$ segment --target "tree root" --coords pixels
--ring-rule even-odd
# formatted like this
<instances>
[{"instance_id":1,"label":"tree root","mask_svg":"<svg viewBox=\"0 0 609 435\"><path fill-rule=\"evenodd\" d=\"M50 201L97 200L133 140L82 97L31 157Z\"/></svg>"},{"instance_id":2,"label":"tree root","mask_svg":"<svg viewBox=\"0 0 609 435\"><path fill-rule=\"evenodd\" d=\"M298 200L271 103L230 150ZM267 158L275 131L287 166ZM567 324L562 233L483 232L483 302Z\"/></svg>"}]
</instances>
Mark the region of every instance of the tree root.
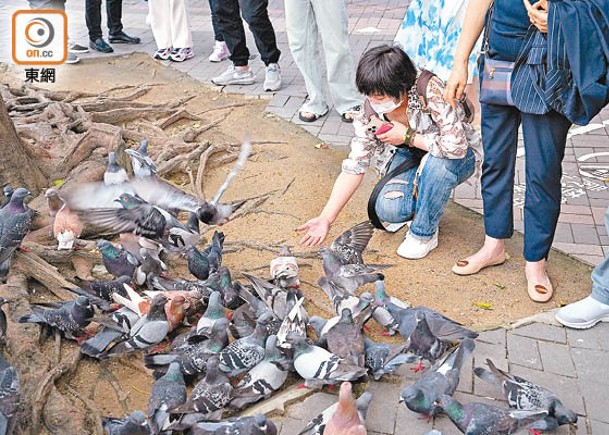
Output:
<instances>
[{"instance_id":1,"label":"tree root","mask_svg":"<svg viewBox=\"0 0 609 435\"><path fill-rule=\"evenodd\" d=\"M94 401L88 399L84 397L73 388L70 385L66 384L65 387L67 391L83 403L90 413L89 416L94 423L93 427L95 435L104 435L104 431L102 423L101 415Z\"/></svg>"},{"instance_id":2,"label":"tree root","mask_svg":"<svg viewBox=\"0 0 609 435\"><path fill-rule=\"evenodd\" d=\"M110 372L104 365L100 365L100 373L103 379L107 381L115 392L117 399L120 404L124 414L129 414L129 409L127 403L128 396L125 392L112 372Z\"/></svg>"}]
</instances>

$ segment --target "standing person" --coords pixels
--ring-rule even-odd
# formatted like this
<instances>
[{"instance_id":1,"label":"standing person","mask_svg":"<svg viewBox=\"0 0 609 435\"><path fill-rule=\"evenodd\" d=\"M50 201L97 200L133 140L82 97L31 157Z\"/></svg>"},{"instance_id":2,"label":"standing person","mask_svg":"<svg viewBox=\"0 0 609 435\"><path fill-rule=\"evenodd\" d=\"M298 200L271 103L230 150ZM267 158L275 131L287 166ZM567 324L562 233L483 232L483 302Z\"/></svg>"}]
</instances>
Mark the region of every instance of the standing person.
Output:
<instances>
[{"instance_id":1,"label":"standing person","mask_svg":"<svg viewBox=\"0 0 609 435\"><path fill-rule=\"evenodd\" d=\"M421 77L412 62L400 48L385 45L370 49L360 59L356 74L357 89L366 97L363 110L354 119L355 135L351 142L351 152L342 165L342 171L336 180L331 195L319 216L308 221L297 230L307 232L299 243L309 246L319 245L325 240L331 225L358 188L371 164L382 175L391 177L381 189L373 205L380 221L398 224L412 220L409 231L397 250L397 254L408 259L421 259L438 246L438 226L452 190L472 175L481 156L479 150L481 143L480 136L466 120L465 111L460 104L454 108L443 99L444 83L435 76L420 84ZM422 95L427 102L424 108L421 99Z\"/></svg>"},{"instance_id":2,"label":"standing person","mask_svg":"<svg viewBox=\"0 0 609 435\"><path fill-rule=\"evenodd\" d=\"M587 73L586 68L603 67L604 61L596 50L601 50L602 44L587 44L584 51L585 38L589 41L607 37L598 30L600 24L591 22L601 16L586 12L594 1L570 2L549 2L541 0L532 4L527 0L495 0L488 30L489 57L498 61L516 62L516 68L511 78L511 93L515 106L482 103L482 135L484 150L482 181L485 233L484 245L479 251L453 265L453 272L460 275L473 275L485 267L502 264L505 260L505 240L513 235L513 189L519 125L522 125L526 157L526 187L524 211L524 253L528 295L535 302L546 302L553 296L553 286L546 270L546 263L553 240L561 205L561 164L564 156L567 133L572 124L566 115L573 117L572 105L573 101L587 109L599 100L597 92L594 99L585 98L586 89L591 89L586 81L598 77ZM470 0L455 56L455 64L447 85L445 97L450 103L461 97L468 75L468 60L474 45L482 31L492 0ZM548 32L548 8L563 8L566 15L571 14L581 20L569 19L561 22L561 13L555 12L550 34ZM568 56L572 47L577 54L576 63L571 65L564 59L557 60L557 56ZM548 98L570 92L579 93L576 98L555 100ZM564 38L557 46L570 48L556 51L549 42L560 37ZM578 8L586 9L579 18ZM582 118L575 118L584 123L590 120ZM562 106L558 113L557 102ZM566 38L563 32L571 32ZM551 76L552 69L557 73Z\"/></svg>"},{"instance_id":3,"label":"standing person","mask_svg":"<svg viewBox=\"0 0 609 435\"><path fill-rule=\"evenodd\" d=\"M600 322L609 322L609 253L603 261L594 268L591 278L593 283L591 295L579 301L575 302L563 307L557 312L555 316L558 321L565 326L577 329L588 329ZM609 230L609 208L606 209L604 220L608 232Z\"/></svg>"},{"instance_id":4,"label":"standing person","mask_svg":"<svg viewBox=\"0 0 609 435\"><path fill-rule=\"evenodd\" d=\"M157 50L154 55L154 59L165 60L171 60L177 62L182 62L194 57L192 37L188 21L186 4L185 0L148 0L150 24L153 35L157 46Z\"/></svg>"},{"instance_id":5,"label":"standing person","mask_svg":"<svg viewBox=\"0 0 609 435\"><path fill-rule=\"evenodd\" d=\"M226 59L230 56L230 53L222 35L218 22L217 16L213 8L213 0L209 0L210 13L212 25L212 27L214 34L214 45L213 50L208 60L212 62L220 62Z\"/></svg>"},{"instance_id":6,"label":"standing person","mask_svg":"<svg viewBox=\"0 0 609 435\"><path fill-rule=\"evenodd\" d=\"M85 0L85 16L90 40L89 47L97 51L105 53L113 52L112 48L103 38L103 34L101 28L101 0ZM107 21L109 32L109 39L110 43L140 44L140 38L130 36L123 31L122 18L122 0L106 0L107 17Z\"/></svg>"},{"instance_id":7,"label":"standing person","mask_svg":"<svg viewBox=\"0 0 609 435\"><path fill-rule=\"evenodd\" d=\"M344 122L352 122L360 107L362 99L355 86L355 71L353 58L348 39L348 18L344 0L285 0L286 29L290 51L304 79L308 95L308 99L299 111L299 119L304 122L313 122L327 114L329 109L324 93L318 40L321 38L324 49L329 89L335 107Z\"/></svg>"},{"instance_id":8,"label":"standing person","mask_svg":"<svg viewBox=\"0 0 609 435\"><path fill-rule=\"evenodd\" d=\"M278 63L281 53L277 46L275 32L268 15L268 0L212 0L212 9L217 18L220 31L227 45L232 63L224 73L211 79L212 83L220 86L229 85L252 85L255 81L255 77L248 64L250 54L246 44L246 38L241 15L248 25L253 35L262 60L266 67L266 72L263 87L265 91L275 91L281 88L281 75Z\"/></svg>"},{"instance_id":9,"label":"standing person","mask_svg":"<svg viewBox=\"0 0 609 435\"><path fill-rule=\"evenodd\" d=\"M425 69L433 72L444 81L448 81L454 62L454 56L469 0L412 0L408 8L402 23L396 35L395 40L405 51L419 69ZM468 83L471 83L476 72L476 61L481 41L479 40L469 57L468 64Z\"/></svg>"}]
</instances>

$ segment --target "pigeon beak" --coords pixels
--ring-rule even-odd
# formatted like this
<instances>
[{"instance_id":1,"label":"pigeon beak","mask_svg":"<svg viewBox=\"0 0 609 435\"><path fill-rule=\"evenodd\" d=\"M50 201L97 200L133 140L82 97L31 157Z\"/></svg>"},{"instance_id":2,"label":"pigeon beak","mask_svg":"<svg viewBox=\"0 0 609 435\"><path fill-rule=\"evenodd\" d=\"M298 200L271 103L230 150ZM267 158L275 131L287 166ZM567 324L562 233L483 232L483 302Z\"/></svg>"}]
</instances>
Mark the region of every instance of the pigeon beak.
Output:
<instances>
[{"instance_id":1,"label":"pigeon beak","mask_svg":"<svg viewBox=\"0 0 609 435\"><path fill-rule=\"evenodd\" d=\"M399 402L400 403L404 403L405 401L403 397L401 396L400 395Z\"/></svg>"},{"instance_id":2,"label":"pigeon beak","mask_svg":"<svg viewBox=\"0 0 609 435\"><path fill-rule=\"evenodd\" d=\"M98 248L95 248L89 251L89 252L93 254L99 254L100 252Z\"/></svg>"}]
</instances>

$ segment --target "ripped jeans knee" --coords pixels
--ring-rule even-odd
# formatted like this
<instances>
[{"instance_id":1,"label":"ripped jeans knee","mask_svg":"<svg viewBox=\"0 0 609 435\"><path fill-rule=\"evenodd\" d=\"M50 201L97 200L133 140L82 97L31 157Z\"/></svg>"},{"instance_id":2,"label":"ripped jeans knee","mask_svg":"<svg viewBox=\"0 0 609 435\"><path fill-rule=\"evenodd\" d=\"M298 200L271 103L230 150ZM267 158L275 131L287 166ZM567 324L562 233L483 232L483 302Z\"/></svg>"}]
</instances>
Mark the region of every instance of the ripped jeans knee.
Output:
<instances>
[{"instance_id":1,"label":"ripped jeans knee","mask_svg":"<svg viewBox=\"0 0 609 435\"><path fill-rule=\"evenodd\" d=\"M411 182L400 178L394 178L389 180L379 194L376 205L376 211L380 220L390 223L400 223L411 219L414 211L414 201Z\"/></svg>"}]
</instances>

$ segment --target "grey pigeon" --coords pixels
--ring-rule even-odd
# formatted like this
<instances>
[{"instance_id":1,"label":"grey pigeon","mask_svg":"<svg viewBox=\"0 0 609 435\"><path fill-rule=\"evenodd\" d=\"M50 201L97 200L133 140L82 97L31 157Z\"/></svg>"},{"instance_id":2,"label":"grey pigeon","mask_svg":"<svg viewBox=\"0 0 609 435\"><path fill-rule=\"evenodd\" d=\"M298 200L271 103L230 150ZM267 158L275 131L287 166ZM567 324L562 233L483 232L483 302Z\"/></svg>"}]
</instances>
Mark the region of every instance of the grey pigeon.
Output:
<instances>
[{"instance_id":1,"label":"grey pigeon","mask_svg":"<svg viewBox=\"0 0 609 435\"><path fill-rule=\"evenodd\" d=\"M6 315L2 307L6 304L7 301L4 298L0 297L0 340L4 340L6 336L7 324L7 320Z\"/></svg>"},{"instance_id":2,"label":"grey pigeon","mask_svg":"<svg viewBox=\"0 0 609 435\"><path fill-rule=\"evenodd\" d=\"M148 140L145 139L140 142L140 146L137 150L129 149L125 149L125 152L130 156L133 172L135 177L146 177L157 173L156 166L148 154Z\"/></svg>"},{"instance_id":3,"label":"grey pigeon","mask_svg":"<svg viewBox=\"0 0 609 435\"><path fill-rule=\"evenodd\" d=\"M102 425L108 435L148 435L151 433L144 413L140 411L134 411L132 414L121 419L109 417L104 417L102 420Z\"/></svg>"},{"instance_id":4,"label":"grey pigeon","mask_svg":"<svg viewBox=\"0 0 609 435\"><path fill-rule=\"evenodd\" d=\"M14 191L13 187L9 184L7 184L3 186L3 194L4 196L2 201L0 204L0 209L7 205L9 203Z\"/></svg>"},{"instance_id":5,"label":"grey pigeon","mask_svg":"<svg viewBox=\"0 0 609 435\"><path fill-rule=\"evenodd\" d=\"M197 280L173 279L158 276L152 278L152 284L155 289L162 291L198 291L203 297L208 298L211 292L205 284Z\"/></svg>"},{"instance_id":6,"label":"grey pigeon","mask_svg":"<svg viewBox=\"0 0 609 435\"><path fill-rule=\"evenodd\" d=\"M299 268L296 259L288 246L283 246L280 250L277 257L270 262L270 272L271 278L275 286L285 289L292 288L300 288L300 281L298 276Z\"/></svg>"},{"instance_id":7,"label":"grey pigeon","mask_svg":"<svg viewBox=\"0 0 609 435\"><path fill-rule=\"evenodd\" d=\"M220 369L231 377L236 376L252 368L265 358L265 346L268 335L267 326L273 321L273 316L269 313L265 313L258 319L256 327L253 333L248 336L234 341L220 353Z\"/></svg>"},{"instance_id":8,"label":"grey pigeon","mask_svg":"<svg viewBox=\"0 0 609 435\"><path fill-rule=\"evenodd\" d=\"M141 264L136 269L134 276L135 283L142 286L146 284L148 288L153 288L152 282L155 277L161 275L163 272L163 263L159 260L155 259L153 255L148 255L148 250L144 248L141 248L140 253L143 259Z\"/></svg>"},{"instance_id":9,"label":"grey pigeon","mask_svg":"<svg viewBox=\"0 0 609 435\"><path fill-rule=\"evenodd\" d=\"M148 313L140 318L130 330L128 338L115 346L108 352L106 356L114 356L135 351L149 348L160 343L167 335L169 331L169 324L165 310L165 304L169 299L161 294L156 296L152 299Z\"/></svg>"},{"instance_id":10,"label":"grey pigeon","mask_svg":"<svg viewBox=\"0 0 609 435\"><path fill-rule=\"evenodd\" d=\"M395 346L383 343L376 343L365 337L365 365L371 372L374 379L378 382L384 374L393 374L397 368L403 364L414 362L418 358L414 355L406 352L408 347L404 344Z\"/></svg>"},{"instance_id":11,"label":"grey pigeon","mask_svg":"<svg viewBox=\"0 0 609 435\"><path fill-rule=\"evenodd\" d=\"M29 208L24 204L24 200L31 195L27 189L23 188L19 188L14 191L8 204L0 210L0 281L3 282L8 274L13 253L20 246L23 239L29 231L32 220L32 214Z\"/></svg>"},{"instance_id":12,"label":"grey pigeon","mask_svg":"<svg viewBox=\"0 0 609 435\"><path fill-rule=\"evenodd\" d=\"M352 312L353 319L356 324L361 327L366 323L374 309L372 302L372 297L369 293L365 292L360 295L358 304ZM327 320L325 319L321 319L317 316L312 316L309 321L309 323L316 332L318 339L321 339L328 331L332 327L340 320L341 316L339 315Z\"/></svg>"},{"instance_id":13,"label":"grey pigeon","mask_svg":"<svg viewBox=\"0 0 609 435\"><path fill-rule=\"evenodd\" d=\"M310 345L306 340L299 336L288 336L294 350L294 366L296 371L305 381L305 387L328 384L333 384L340 381L346 381L357 380L366 374L366 369L350 363L322 348L317 346Z\"/></svg>"},{"instance_id":14,"label":"grey pigeon","mask_svg":"<svg viewBox=\"0 0 609 435\"><path fill-rule=\"evenodd\" d=\"M217 355L228 345L228 319L224 318L215 323L209 335L209 339L195 339L191 338L186 340L179 348L172 349L172 353L164 354L144 355L144 361L147 367L158 369L169 364L176 362L184 375L196 376L205 375L207 368L207 362L212 356Z\"/></svg>"},{"instance_id":15,"label":"grey pigeon","mask_svg":"<svg viewBox=\"0 0 609 435\"><path fill-rule=\"evenodd\" d=\"M413 332L406 341L409 351L420 357L433 363L445 353L449 346L449 342L436 337L431 330L427 321L424 311L417 311L415 317L417 323ZM421 361L414 371L420 371L422 367Z\"/></svg>"},{"instance_id":16,"label":"grey pigeon","mask_svg":"<svg viewBox=\"0 0 609 435\"><path fill-rule=\"evenodd\" d=\"M152 434L158 434L168 425L169 411L185 403L187 399L187 391L183 375L178 362L172 362L166 374L157 380L152 387L148 404L148 419Z\"/></svg>"},{"instance_id":17,"label":"grey pigeon","mask_svg":"<svg viewBox=\"0 0 609 435\"><path fill-rule=\"evenodd\" d=\"M505 409L477 402L462 404L452 397L444 394L440 399L437 404L461 432L468 435L506 435L515 433L526 428L547 416L548 412L544 410L530 411Z\"/></svg>"},{"instance_id":18,"label":"grey pigeon","mask_svg":"<svg viewBox=\"0 0 609 435\"><path fill-rule=\"evenodd\" d=\"M237 308L244 303L244 300L238 295L236 287L233 285L230 271L226 266L221 266L216 272L210 273L209 277L205 281L205 285L211 290L219 291L222 295L222 304L227 308L233 310Z\"/></svg>"},{"instance_id":19,"label":"grey pigeon","mask_svg":"<svg viewBox=\"0 0 609 435\"><path fill-rule=\"evenodd\" d=\"M108 272L118 278L122 276L127 276L132 277L138 265L137 259L129 252L115 246L110 242L104 239L102 239L97 242L97 246L102 256L102 260L105 267Z\"/></svg>"},{"instance_id":20,"label":"grey pigeon","mask_svg":"<svg viewBox=\"0 0 609 435\"><path fill-rule=\"evenodd\" d=\"M330 328L324 337L327 342L327 349L334 354L353 364L363 367L365 362L364 352L365 348L364 343L364 338L361 332L361 327L354 323L350 308L344 308L341 313L341 317L337 324Z\"/></svg>"},{"instance_id":21,"label":"grey pigeon","mask_svg":"<svg viewBox=\"0 0 609 435\"><path fill-rule=\"evenodd\" d=\"M127 295L122 284L130 284L132 280L130 276L126 276L121 276L113 280L88 281L75 277L75 283L82 289L86 291L90 294L111 302L113 293L117 293L126 297Z\"/></svg>"},{"instance_id":22,"label":"grey pigeon","mask_svg":"<svg viewBox=\"0 0 609 435\"><path fill-rule=\"evenodd\" d=\"M366 416L373 397L372 393L365 391L357 400L353 400L351 389L351 385L348 381L341 385L338 402L327 408L310 421L307 425L298 435L320 435L324 434L326 427L332 418L338 413L337 417L346 417L343 422L348 423L360 424L365 425ZM357 413L356 421L351 421L354 416L355 412ZM344 427L344 434L349 429Z\"/></svg>"},{"instance_id":23,"label":"grey pigeon","mask_svg":"<svg viewBox=\"0 0 609 435\"><path fill-rule=\"evenodd\" d=\"M93 318L94 312L93 308L88 298L84 296L78 296L76 299L58 304L56 304L57 308L46 309L36 306L32 306L32 314L27 316L22 316L19 320L20 323L37 323L43 325L47 325L64 333L66 338L77 340L85 336L85 329L90 323Z\"/></svg>"},{"instance_id":24,"label":"grey pigeon","mask_svg":"<svg viewBox=\"0 0 609 435\"><path fill-rule=\"evenodd\" d=\"M200 280L207 280L210 274L210 266L208 258L199 251L195 246L191 245L186 248L184 252L185 257L187 261L188 269L190 273Z\"/></svg>"},{"instance_id":25,"label":"grey pigeon","mask_svg":"<svg viewBox=\"0 0 609 435\"><path fill-rule=\"evenodd\" d=\"M348 308L352 310L356 307L359 302L359 298L334 284L326 277L323 276L318 279L318 284L326 294L330 300L337 315L341 315L343 308Z\"/></svg>"},{"instance_id":26,"label":"grey pigeon","mask_svg":"<svg viewBox=\"0 0 609 435\"><path fill-rule=\"evenodd\" d=\"M106 170L104 174L103 179L105 185L119 185L127 181L128 181L128 175L124 168L123 168L118 164L116 154L115 152L110 152L108 155L108 164Z\"/></svg>"},{"instance_id":27,"label":"grey pigeon","mask_svg":"<svg viewBox=\"0 0 609 435\"><path fill-rule=\"evenodd\" d=\"M209 359L205 377L195 386L187 400L184 404L174 409L171 413L200 413L210 419L215 419L221 416L222 410L231 400L233 388L230 383L228 378L219 368L219 358L214 356Z\"/></svg>"},{"instance_id":28,"label":"grey pigeon","mask_svg":"<svg viewBox=\"0 0 609 435\"><path fill-rule=\"evenodd\" d=\"M101 358L108 347L115 342L127 335L133 326L139 319L139 315L125 306L111 313L111 317L122 330L122 331L106 326L102 326L96 334L81 345L81 352L93 358Z\"/></svg>"},{"instance_id":29,"label":"grey pigeon","mask_svg":"<svg viewBox=\"0 0 609 435\"><path fill-rule=\"evenodd\" d=\"M308 314L302 306L305 297L302 297L294 304L288 314L281 323L277 336L278 340L278 346L285 349L291 349L291 344L288 342L287 337L294 334L306 338L307 334L307 324L309 320Z\"/></svg>"},{"instance_id":30,"label":"grey pigeon","mask_svg":"<svg viewBox=\"0 0 609 435\"><path fill-rule=\"evenodd\" d=\"M260 413L253 416L237 417L230 418L219 422L198 422L190 427L190 434L195 435L275 435L278 433L275 424L263 414Z\"/></svg>"},{"instance_id":31,"label":"grey pigeon","mask_svg":"<svg viewBox=\"0 0 609 435\"><path fill-rule=\"evenodd\" d=\"M384 306L389 303L390 303L402 309L412 308L410 305L394 297L387 295L384 281L380 280L375 282L375 294L374 301L377 307L374 310L372 314L373 319L388 331L382 335L393 335L399 330L399 323Z\"/></svg>"},{"instance_id":32,"label":"grey pigeon","mask_svg":"<svg viewBox=\"0 0 609 435\"><path fill-rule=\"evenodd\" d=\"M12 419L18 410L20 398L20 384L19 377L16 371L8 362L4 360L0 353L0 435L8 435L12 433L13 422Z\"/></svg>"},{"instance_id":33,"label":"grey pigeon","mask_svg":"<svg viewBox=\"0 0 609 435\"><path fill-rule=\"evenodd\" d=\"M501 388L510 406L517 409L526 410L544 409L549 411L549 416L545 419L549 427L576 423L578 418L575 412L567 408L557 396L546 388L535 384L517 376L508 374L497 368L489 358L486 362L490 369L490 372L482 368L475 368L474 371L477 376L486 381ZM557 423L553 424L553 420Z\"/></svg>"},{"instance_id":34,"label":"grey pigeon","mask_svg":"<svg viewBox=\"0 0 609 435\"><path fill-rule=\"evenodd\" d=\"M215 291L210 294L207 308L203 315L199 320L197 324L197 334L203 334L210 333L214 324L221 319L227 318L224 309L221 303L221 293Z\"/></svg>"},{"instance_id":35,"label":"grey pigeon","mask_svg":"<svg viewBox=\"0 0 609 435\"><path fill-rule=\"evenodd\" d=\"M212 243L202 253L207 257L210 269L210 274L218 271L222 264L222 253L225 236L223 232L215 231L212 237Z\"/></svg>"},{"instance_id":36,"label":"grey pigeon","mask_svg":"<svg viewBox=\"0 0 609 435\"><path fill-rule=\"evenodd\" d=\"M249 274L242 272L243 276L249 281L258 295L280 320L283 320L289 311L288 304L288 296L290 293L295 294L295 290L291 289L285 290L269 282Z\"/></svg>"},{"instance_id":37,"label":"grey pigeon","mask_svg":"<svg viewBox=\"0 0 609 435\"><path fill-rule=\"evenodd\" d=\"M284 384L287 378L291 363L281 352L277 346L277 336L271 335L267 339L264 359L250 370L246 374L236 386L233 392L233 398L229 405L231 409L238 410L243 408L247 405L269 397Z\"/></svg>"},{"instance_id":38,"label":"grey pigeon","mask_svg":"<svg viewBox=\"0 0 609 435\"><path fill-rule=\"evenodd\" d=\"M354 226L344 232L337 238L333 242L330 247L335 256L339 259L342 264L363 264L362 252L365 250L373 234L374 227L370 221L365 221Z\"/></svg>"},{"instance_id":39,"label":"grey pigeon","mask_svg":"<svg viewBox=\"0 0 609 435\"><path fill-rule=\"evenodd\" d=\"M434 404L443 395L447 395L452 396L458 387L461 369L474 350L475 344L473 339L467 338L462 341L460 345L441 361L439 361L426 372L412 385L404 389L401 394L402 399L406 405L411 411L423 414L431 417L436 411Z\"/></svg>"}]
</instances>

